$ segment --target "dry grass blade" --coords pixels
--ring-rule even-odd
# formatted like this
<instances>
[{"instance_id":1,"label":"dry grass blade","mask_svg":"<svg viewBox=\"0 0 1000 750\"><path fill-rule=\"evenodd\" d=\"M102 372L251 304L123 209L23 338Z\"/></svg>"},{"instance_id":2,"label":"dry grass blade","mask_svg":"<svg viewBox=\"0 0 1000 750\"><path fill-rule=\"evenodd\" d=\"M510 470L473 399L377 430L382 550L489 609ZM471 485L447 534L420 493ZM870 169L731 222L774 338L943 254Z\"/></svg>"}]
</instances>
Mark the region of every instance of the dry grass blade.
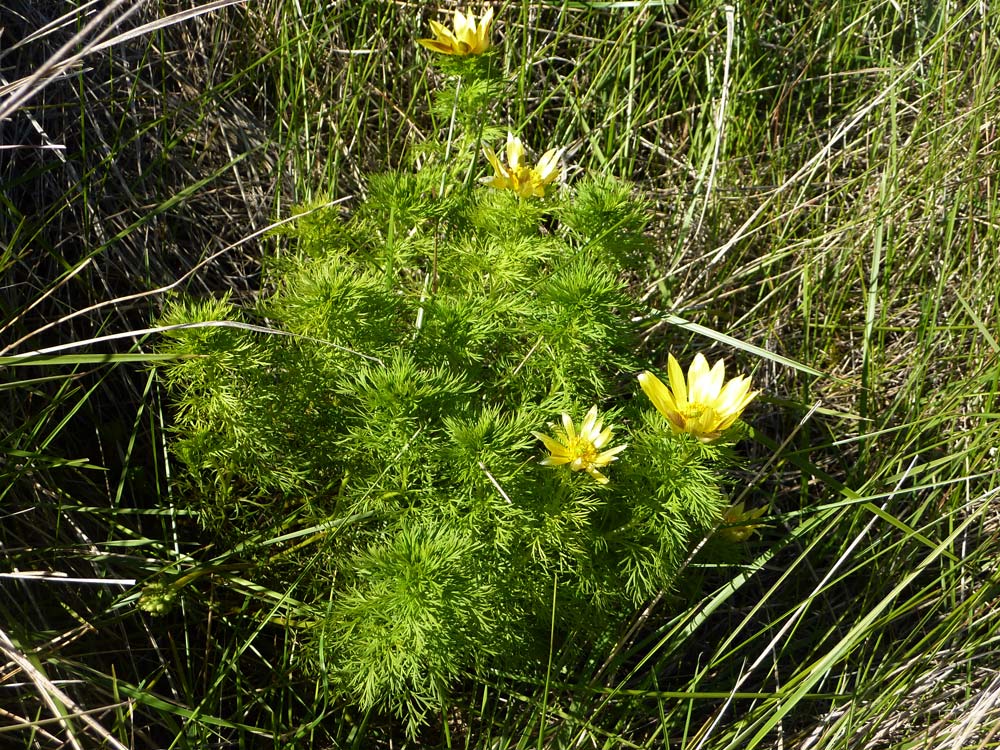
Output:
<instances>
[{"instance_id":1,"label":"dry grass blade","mask_svg":"<svg viewBox=\"0 0 1000 750\"><path fill-rule=\"evenodd\" d=\"M117 741L106 729L81 708L67 695L54 684L27 658L19 650L10 639L6 632L0 629L0 649L9 661L15 664L35 686L39 695L55 717L67 732L68 741L77 750L84 750L70 723L72 719L79 718L84 725L110 746L118 750L128 750L126 746ZM66 709L72 712L66 714Z\"/></svg>"},{"instance_id":2,"label":"dry grass blade","mask_svg":"<svg viewBox=\"0 0 1000 750\"><path fill-rule=\"evenodd\" d=\"M96 31L93 38L85 43L84 49L89 51L118 25L140 9L141 3L135 3L122 14L115 17L117 10L129 0L113 0L109 5L100 11L29 76L20 80L18 86L0 102L0 122L7 119L50 82L63 73L66 68L76 64L87 52L67 57L68 53L86 40ZM115 18L109 26L101 28L110 18ZM76 16L75 12L65 17Z\"/></svg>"},{"instance_id":3,"label":"dry grass blade","mask_svg":"<svg viewBox=\"0 0 1000 750\"><path fill-rule=\"evenodd\" d=\"M156 31L178 24L183 23L208 13L214 12L230 6L246 4L250 0L212 0L189 9L183 10L141 25L135 28L89 47L83 54L100 51L107 48L149 35Z\"/></svg>"},{"instance_id":4,"label":"dry grass blade","mask_svg":"<svg viewBox=\"0 0 1000 750\"><path fill-rule=\"evenodd\" d=\"M153 296L164 294L181 286L184 282L223 255L245 243L250 242L286 224L300 219L316 211L321 210L351 199L349 195L343 198L318 205L273 223L225 247L201 261L170 283L155 289L102 301L72 312L31 331L0 350L0 358L27 340L51 328L83 315L89 315L105 307L114 306ZM18 318L56 290L52 288L1 329L0 334L6 328L16 322ZM59 283L63 283L81 270L81 265ZM135 331L127 335L136 335Z\"/></svg>"}]
</instances>

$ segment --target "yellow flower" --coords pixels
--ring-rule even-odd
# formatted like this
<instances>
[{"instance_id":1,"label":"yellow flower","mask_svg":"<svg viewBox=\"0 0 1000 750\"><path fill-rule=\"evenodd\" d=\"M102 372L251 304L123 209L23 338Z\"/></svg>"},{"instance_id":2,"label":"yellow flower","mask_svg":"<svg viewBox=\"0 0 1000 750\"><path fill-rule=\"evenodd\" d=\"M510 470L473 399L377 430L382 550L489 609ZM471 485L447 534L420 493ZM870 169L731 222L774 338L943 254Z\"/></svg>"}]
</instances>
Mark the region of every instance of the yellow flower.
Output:
<instances>
[{"instance_id":1,"label":"yellow flower","mask_svg":"<svg viewBox=\"0 0 1000 750\"><path fill-rule=\"evenodd\" d=\"M484 152L495 172L495 176L482 178L483 182L495 188L512 190L520 197L544 197L546 186L554 181L560 174L559 159L564 149L552 149L546 152L533 167L524 162L524 149L519 138L508 132L506 148L507 166L501 163L496 153L488 147L484 148Z\"/></svg>"},{"instance_id":2,"label":"yellow flower","mask_svg":"<svg viewBox=\"0 0 1000 750\"><path fill-rule=\"evenodd\" d=\"M600 484L607 484L609 480L597 468L606 466L617 459L617 454L624 450L627 446L623 444L602 452L601 448L610 441L612 432L611 426L602 431L602 423L597 417L597 405L588 410L578 434L568 413L562 414L562 430L552 424L556 429L556 438L535 431L531 434L542 442L551 454L540 462L543 466L557 466L567 464L572 471L584 470Z\"/></svg>"},{"instance_id":3,"label":"yellow flower","mask_svg":"<svg viewBox=\"0 0 1000 750\"><path fill-rule=\"evenodd\" d=\"M429 22L436 39L417 39L417 42L426 48L443 54L461 56L482 54L490 48L489 30L493 17L493 9L488 7L477 25L474 14L465 15L461 11L455 10L453 22L454 32L434 20Z\"/></svg>"},{"instance_id":4,"label":"yellow flower","mask_svg":"<svg viewBox=\"0 0 1000 750\"><path fill-rule=\"evenodd\" d=\"M747 511L744 510L744 503L741 501L732 505L724 511L722 521L727 525L719 529L719 533L728 541L735 543L743 542L753 534L760 525L751 523L761 517L766 510L766 506Z\"/></svg>"},{"instance_id":5,"label":"yellow flower","mask_svg":"<svg viewBox=\"0 0 1000 750\"><path fill-rule=\"evenodd\" d=\"M686 384L683 372L673 354L668 357L669 388L650 372L644 372L638 376L641 387L657 409L668 421L675 432L686 432L706 443L716 439L737 420L744 409L759 392L750 390L750 377L738 376L724 385L724 363L721 359L710 369L704 356L700 352L695 357L689 369Z\"/></svg>"}]
</instances>

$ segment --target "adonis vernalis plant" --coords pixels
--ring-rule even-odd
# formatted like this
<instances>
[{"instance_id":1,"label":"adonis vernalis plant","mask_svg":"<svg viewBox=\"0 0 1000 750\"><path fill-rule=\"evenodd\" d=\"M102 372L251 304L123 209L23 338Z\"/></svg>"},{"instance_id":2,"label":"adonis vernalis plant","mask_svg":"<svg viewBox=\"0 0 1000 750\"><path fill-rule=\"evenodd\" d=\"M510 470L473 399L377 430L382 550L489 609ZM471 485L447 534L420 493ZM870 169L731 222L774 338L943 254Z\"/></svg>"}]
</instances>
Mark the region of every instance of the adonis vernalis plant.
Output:
<instances>
[{"instance_id":1,"label":"adonis vernalis plant","mask_svg":"<svg viewBox=\"0 0 1000 750\"><path fill-rule=\"evenodd\" d=\"M698 353L691 363L686 382L682 369L671 353L668 357L669 388L650 372L639 374L639 383L646 394L675 431L690 434L703 442L710 442L718 438L734 423L758 392L750 391L751 383L749 377L739 376L725 383L724 361L720 359L710 370L703 354Z\"/></svg>"},{"instance_id":2,"label":"adonis vernalis plant","mask_svg":"<svg viewBox=\"0 0 1000 750\"><path fill-rule=\"evenodd\" d=\"M564 412L562 416L562 424L555 438L533 430L532 435L541 440L550 453L549 457L541 460L540 465L551 466L567 465L573 471L585 471L600 484L607 484L610 480L597 469L605 467L617 458L617 454L624 450L628 446L620 445L604 451L600 451L611 439L612 427L602 430L602 423L598 418L597 406L593 406L586 416L578 432L570 416Z\"/></svg>"},{"instance_id":3,"label":"adonis vernalis plant","mask_svg":"<svg viewBox=\"0 0 1000 750\"><path fill-rule=\"evenodd\" d=\"M459 56L484 54L491 46L490 29L493 17L493 8L487 8L477 23L473 14L466 14L459 10L454 11L453 30L432 19L429 23L436 38L432 39L425 38L417 39L418 43L428 49L442 54Z\"/></svg>"},{"instance_id":4,"label":"adonis vernalis plant","mask_svg":"<svg viewBox=\"0 0 1000 750\"><path fill-rule=\"evenodd\" d=\"M767 510L766 506L748 510L744 509L744 501L738 501L725 510L722 517L723 525L719 533L726 540L733 543L743 542L750 538L762 524L755 523Z\"/></svg>"},{"instance_id":5,"label":"adonis vernalis plant","mask_svg":"<svg viewBox=\"0 0 1000 750\"><path fill-rule=\"evenodd\" d=\"M174 329L162 350L178 356L162 369L173 395L177 429L172 449L185 465L184 493L207 531L251 557L254 574L297 589L283 626L301 629L312 670L348 700L402 714L414 732L428 712L444 705L455 682L496 667L528 673L544 664L552 627L593 642L621 628L621 613L671 587L693 544L719 526L730 503L723 481L725 436L753 396L746 377L722 386L722 363L711 370L697 357L685 384L675 359L668 360L672 392L643 370L654 365L639 350L640 321L655 317L625 284L646 268L645 205L626 184L607 176L585 176L561 191L547 191L559 172L560 150L551 150L530 167L520 140L508 133L505 165L488 148L484 164L474 135L466 131L449 143L428 144L419 170L369 175L367 197L344 214L330 207L305 211L287 235L295 252L269 260L266 292L255 306L239 308L226 299L174 304L164 323L230 322L235 325ZM479 20L456 13L453 33L434 23L435 39L420 43L443 55L482 53L489 45L490 10ZM469 67L456 96L481 97L483 68ZM463 176L493 168L483 186ZM474 100L454 100L457 111L472 111ZM656 408L638 395L638 380Z\"/></svg>"},{"instance_id":6,"label":"adonis vernalis plant","mask_svg":"<svg viewBox=\"0 0 1000 750\"><path fill-rule=\"evenodd\" d=\"M485 147L483 152L495 172L494 176L482 178L483 183L495 188L511 190L520 197L545 197L546 187L556 180L560 173L559 162L563 149L551 149L543 154L536 165L531 166L524 162L524 149L521 140L508 131L506 149L507 165L503 164L492 149Z\"/></svg>"}]
</instances>

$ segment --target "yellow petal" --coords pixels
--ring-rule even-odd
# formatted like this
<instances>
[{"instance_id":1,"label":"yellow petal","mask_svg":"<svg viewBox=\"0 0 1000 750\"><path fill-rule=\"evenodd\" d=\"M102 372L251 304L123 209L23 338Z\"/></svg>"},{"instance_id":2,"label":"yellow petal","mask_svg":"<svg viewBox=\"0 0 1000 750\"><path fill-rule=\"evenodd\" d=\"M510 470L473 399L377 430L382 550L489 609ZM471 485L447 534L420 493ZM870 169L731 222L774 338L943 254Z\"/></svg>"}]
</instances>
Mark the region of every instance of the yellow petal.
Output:
<instances>
[{"instance_id":1,"label":"yellow petal","mask_svg":"<svg viewBox=\"0 0 1000 750\"><path fill-rule=\"evenodd\" d=\"M509 167L512 171L516 171L524 154L524 150L520 139L516 137L509 130L506 147L507 162Z\"/></svg>"},{"instance_id":2,"label":"yellow petal","mask_svg":"<svg viewBox=\"0 0 1000 750\"><path fill-rule=\"evenodd\" d=\"M491 5L483 14L479 23L478 34L480 41L484 44L483 51L490 46L489 33L494 14L494 10Z\"/></svg>"},{"instance_id":3,"label":"yellow petal","mask_svg":"<svg viewBox=\"0 0 1000 750\"><path fill-rule=\"evenodd\" d=\"M627 448L627 444L622 444L599 454L594 462L597 465L602 466L606 465L612 461L617 460L617 454L621 452Z\"/></svg>"},{"instance_id":4,"label":"yellow petal","mask_svg":"<svg viewBox=\"0 0 1000 750\"><path fill-rule=\"evenodd\" d=\"M497 176L503 177L506 176L506 171L500 162L495 152L490 147L484 147L483 151L487 159L493 168Z\"/></svg>"},{"instance_id":5,"label":"yellow petal","mask_svg":"<svg viewBox=\"0 0 1000 750\"><path fill-rule=\"evenodd\" d=\"M593 466L585 467L588 474L596 480L600 484L604 485L609 483L608 478L595 468Z\"/></svg>"},{"instance_id":6,"label":"yellow petal","mask_svg":"<svg viewBox=\"0 0 1000 750\"><path fill-rule=\"evenodd\" d=\"M668 354L668 376L673 397L676 406L676 410L681 410L688 404L689 400L684 375L679 364L672 354Z\"/></svg>"},{"instance_id":7,"label":"yellow petal","mask_svg":"<svg viewBox=\"0 0 1000 750\"><path fill-rule=\"evenodd\" d=\"M671 422L675 422L679 416L677 405L671 392L657 377L650 372L646 371L640 374L638 378L642 389L658 411Z\"/></svg>"},{"instance_id":8,"label":"yellow petal","mask_svg":"<svg viewBox=\"0 0 1000 750\"><path fill-rule=\"evenodd\" d=\"M709 367L706 359L701 353L697 353L688 369L687 386L687 403L705 403L706 387L711 380ZM673 380L671 384L673 387Z\"/></svg>"},{"instance_id":9,"label":"yellow petal","mask_svg":"<svg viewBox=\"0 0 1000 750\"><path fill-rule=\"evenodd\" d=\"M704 410L696 416L690 417L684 427L685 430L696 437L702 442L710 442L720 436L722 428L718 416L713 409L709 408Z\"/></svg>"},{"instance_id":10,"label":"yellow petal","mask_svg":"<svg viewBox=\"0 0 1000 750\"><path fill-rule=\"evenodd\" d=\"M740 501L733 504L723 512L723 520L728 523L732 523L738 521L743 517L744 505L744 501Z\"/></svg>"},{"instance_id":11,"label":"yellow petal","mask_svg":"<svg viewBox=\"0 0 1000 750\"><path fill-rule=\"evenodd\" d=\"M539 160L535 168L535 172L544 185L554 180L558 174L559 160L563 150L564 149L551 149L544 154Z\"/></svg>"},{"instance_id":12,"label":"yellow petal","mask_svg":"<svg viewBox=\"0 0 1000 750\"><path fill-rule=\"evenodd\" d=\"M543 466L557 466L567 464L572 460L571 457L564 455L551 455L542 459L539 464Z\"/></svg>"},{"instance_id":13,"label":"yellow petal","mask_svg":"<svg viewBox=\"0 0 1000 750\"><path fill-rule=\"evenodd\" d=\"M566 449L566 448L553 438L540 432L532 431L531 434L542 442L547 450L553 454L564 454Z\"/></svg>"},{"instance_id":14,"label":"yellow petal","mask_svg":"<svg viewBox=\"0 0 1000 750\"><path fill-rule=\"evenodd\" d=\"M727 416L717 421L714 425L714 431L711 435L710 439L714 439L722 434L721 433L728 429L735 423L739 416L738 412Z\"/></svg>"},{"instance_id":15,"label":"yellow petal","mask_svg":"<svg viewBox=\"0 0 1000 750\"><path fill-rule=\"evenodd\" d=\"M456 38L462 41L467 41L470 34L475 34L475 23L474 16L470 14L469 19L459 10L455 10L453 20L453 25Z\"/></svg>"},{"instance_id":16,"label":"yellow petal","mask_svg":"<svg viewBox=\"0 0 1000 750\"><path fill-rule=\"evenodd\" d=\"M429 24L432 31L440 41L452 45L453 52L457 44L458 40L450 29L436 21L430 19Z\"/></svg>"},{"instance_id":17,"label":"yellow petal","mask_svg":"<svg viewBox=\"0 0 1000 750\"><path fill-rule=\"evenodd\" d=\"M610 440L612 433L612 429L610 426L602 431L596 432L594 437L591 441L595 449L599 450ZM598 429L599 431L599 424Z\"/></svg>"},{"instance_id":18,"label":"yellow petal","mask_svg":"<svg viewBox=\"0 0 1000 750\"><path fill-rule=\"evenodd\" d=\"M701 401L706 402L717 401L725 379L724 361L721 358L712 368L708 375L704 380L704 389ZM692 398L692 401L696 400Z\"/></svg>"},{"instance_id":19,"label":"yellow petal","mask_svg":"<svg viewBox=\"0 0 1000 750\"><path fill-rule=\"evenodd\" d=\"M486 51L490 46L489 33L489 28L492 21L493 11L492 7L486 10L478 24L475 21L475 17L470 13L467 19L467 28L463 39L469 46L469 53L478 55Z\"/></svg>"},{"instance_id":20,"label":"yellow petal","mask_svg":"<svg viewBox=\"0 0 1000 750\"><path fill-rule=\"evenodd\" d=\"M569 441L576 439L577 435L573 422L568 413L563 413L561 417L564 430Z\"/></svg>"},{"instance_id":21,"label":"yellow petal","mask_svg":"<svg viewBox=\"0 0 1000 750\"><path fill-rule=\"evenodd\" d=\"M434 39L416 39L417 43L430 50L444 54L454 54L454 50L450 44Z\"/></svg>"},{"instance_id":22,"label":"yellow petal","mask_svg":"<svg viewBox=\"0 0 1000 750\"><path fill-rule=\"evenodd\" d=\"M749 391L751 383L750 379L744 376L740 376L729 381L722 390L717 399L717 407L720 412L735 413L739 414L758 393Z\"/></svg>"}]
</instances>

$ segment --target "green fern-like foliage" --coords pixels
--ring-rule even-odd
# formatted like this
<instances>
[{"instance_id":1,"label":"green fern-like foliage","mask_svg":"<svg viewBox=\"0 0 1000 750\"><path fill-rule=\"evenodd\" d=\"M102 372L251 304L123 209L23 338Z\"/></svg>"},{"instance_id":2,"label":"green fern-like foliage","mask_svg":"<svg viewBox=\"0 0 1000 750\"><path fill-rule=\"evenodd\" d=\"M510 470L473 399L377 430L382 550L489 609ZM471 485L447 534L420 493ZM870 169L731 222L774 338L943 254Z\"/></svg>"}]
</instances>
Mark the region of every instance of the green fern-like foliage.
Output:
<instances>
[{"instance_id":1,"label":"green fern-like foliage","mask_svg":"<svg viewBox=\"0 0 1000 750\"><path fill-rule=\"evenodd\" d=\"M557 626L592 629L594 638L617 623L617 613L669 587L692 542L718 523L725 505L717 470L720 449L674 433L637 388L636 320L644 311L625 286L643 260L644 209L625 185L607 177L588 179L557 197L535 202L484 187L439 194L440 173L431 171L373 177L366 202L346 218L334 208L311 213L294 230L295 255L272 264L272 290L255 309L237 310L226 300L175 304L166 323L249 322L284 334L220 326L175 329L162 348L179 358L163 370L174 397L177 428L174 450L188 468L192 503L219 537L240 544L314 526L330 529L293 553L315 576L310 632L315 654L333 684L364 707L381 706L419 722L425 712L447 700L449 685L487 665L529 663L547 642L553 584L558 586ZM540 465L546 452L531 432L550 433L564 411L578 424L594 404L625 450L604 470L611 480L604 486L582 471ZM281 575L280 570L264 567L261 575Z\"/></svg>"},{"instance_id":2,"label":"green fern-like foliage","mask_svg":"<svg viewBox=\"0 0 1000 750\"><path fill-rule=\"evenodd\" d=\"M253 308L238 309L228 299L174 303L162 322L173 327L160 348L175 358L161 368L174 400L174 451L185 467L182 493L219 545L228 544L275 590L294 581L303 608L289 622L303 628L316 674L359 706L396 712L413 732L428 712L445 704L456 682L497 666L529 673L543 661L552 625L593 643L619 628L621 613L672 586L693 545L720 522L726 505L719 474L725 448L674 432L639 389L636 376L650 364L639 359L636 322L649 314L628 289L648 263L647 208L628 185L608 176L585 177L540 199L474 184L480 142L499 134L478 124L478 114L498 86L490 59L448 62L452 74L472 77L437 103L459 123L448 144L425 143L407 170L369 176L365 198L349 210L311 207L287 232L292 253L267 260L267 292ZM538 433L557 439L571 420L581 430L592 407L613 433L599 438L601 452L625 445L614 459L554 465Z\"/></svg>"}]
</instances>

